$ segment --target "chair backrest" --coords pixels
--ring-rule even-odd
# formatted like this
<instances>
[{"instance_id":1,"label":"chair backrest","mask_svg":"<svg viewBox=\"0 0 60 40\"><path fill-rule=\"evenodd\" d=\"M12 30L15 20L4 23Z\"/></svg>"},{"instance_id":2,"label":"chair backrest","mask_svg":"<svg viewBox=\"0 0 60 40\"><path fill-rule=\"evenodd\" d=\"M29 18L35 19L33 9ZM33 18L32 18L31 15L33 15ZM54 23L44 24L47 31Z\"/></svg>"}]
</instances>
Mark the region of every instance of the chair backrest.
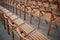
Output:
<instances>
[{"instance_id":1,"label":"chair backrest","mask_svg":"<svg viewBox=\"0 0 60 40\"><path fill-rule=\"evenodd\" d=\"M49 5L48 3L47 3L43 3L45 8L46 6L48 9Z\"/></svg>"},{"instance_id":2,"label":"chair backrest","mask_svg":"<svg viewBox=\"0 0 60 40\"><path fill-rule=\"evenodd\" d=\"M32 8L31 7L27 7L28 10L27 11L28 13L32 13Z\"/></svg>"},{"instance_id":3,"label":"chair backrest","mask_svg":"<svg viewBox=\"0 0 60 40\"><path fill-rule=\"evenodd\" d=\"M48 0L49 2L53 2L53 0Z\"/></svg>"},{"instance_id":4,"label":"chair backrest","mask_svg":"<svg viewBox=\"0 0 60 40\"><path fill-rule=\"evenodd\" d=\"M42 15L41 14L39 9L33 9L33 13L32 14L38 17L38 16Z\"/></svg>"},{"instance_id":5,"label":"chair backrest","mask_svg":"<svg viewBox=\"0 0 60 40\"><path fill-rule=\"evenodd\" d=\"M24 11L25 6L23 5L21 5L21 10Z\"/></svg>"},{"instance_id":6,"label":"chair backrest","mask_svg":"<svg viewBox=\"0 0 60 40\"><path fill-rule=\"evenodd\" d=\"M42 2L47 2L49 0L42 0Z\"/></svg>"},{"instance_id":7,"label":"chair backrest","mask_svg":"<svg viewBox=\"0 0 60 40\"><path fill-rule=\"evenodd\" d=\"M60 26L60 14L53 12L54 18L54 20L53 20L56 25L59 26Z\"/></svg>"},{"instance_id":8,"label":"chair backrest","mask_svg":"<svg viewBox=\"0 0 60 40\"><path fill-rule=\"evenodd\" d=\"M52 21L51 20L51 12L43 12L42 10L43 15L43 19L44 19L48 22Z\"/></svg>"},{"instance_id":9,"label":"chair backrest","mask_svg":"<svg viewBox=\"0 0 60 40\"><path fill-rule=\"evenodd\" d=\"M52 4L50 4L51 7L50 8L54 9L58 9L58 5Z\"/></svg>"},{"instance_id":10,"label":"chair backrest","mask_svg":"<svg viewBox=\"0 0 60 40\"><path fill-rule=\"evenodd\" d=\"M38 5L41 7L43 7L43 3L42 2L38 2Z\"/></svg>"}]
</instances>

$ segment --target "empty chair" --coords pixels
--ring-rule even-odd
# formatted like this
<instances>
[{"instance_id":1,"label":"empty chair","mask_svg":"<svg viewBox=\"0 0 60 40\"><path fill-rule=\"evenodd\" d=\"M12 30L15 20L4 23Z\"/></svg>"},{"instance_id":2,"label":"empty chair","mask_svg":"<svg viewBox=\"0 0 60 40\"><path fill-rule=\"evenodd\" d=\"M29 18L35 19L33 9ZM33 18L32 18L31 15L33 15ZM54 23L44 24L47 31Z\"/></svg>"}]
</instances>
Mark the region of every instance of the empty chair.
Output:
<instances>
[{"instance_id":1,"label":"empty chair","mask_svg":"<svg viewBox=\"0 0 60 40\"><path fill-rule=\"evenodd\" d=\"M40 25L40 19L42 15L41 10L37 9L33 9L33 13L32 11L30 18L31 16L30 21L31 24L32 22L32 15L37 17L38 19L38 29Z\"/></svg>"},{"instance_id":2,"label":"empty chair","mask_svg":"<svg viewBox=\"0 0 60 40\"><path fill-rule=\"evenodd\" d=\"M54 24L55 24L57 30L58 26L60 26L60 20L59 22L60 18L60 14L53 12L52 13L52 21L50 22L52 22L51 25L52 25L52 23ZM50 26L48 30L48 35L50 35L51 29L53 27L51 26Z\"/></svg>"}]
</instances>

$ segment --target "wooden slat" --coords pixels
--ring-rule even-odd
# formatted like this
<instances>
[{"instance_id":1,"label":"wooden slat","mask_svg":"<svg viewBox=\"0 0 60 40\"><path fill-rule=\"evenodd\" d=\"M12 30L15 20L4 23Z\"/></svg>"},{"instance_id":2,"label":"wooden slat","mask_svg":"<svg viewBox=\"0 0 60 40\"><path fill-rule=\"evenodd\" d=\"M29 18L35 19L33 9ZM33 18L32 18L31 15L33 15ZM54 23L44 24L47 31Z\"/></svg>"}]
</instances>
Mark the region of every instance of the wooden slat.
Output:
<instances>
[{"instance_id":1,"label":"wooden slat","mask_svg":"<svg viewBox=\"0 0 60 40\"><path fill-rule=\"evenodd\" d=\"M48 39L43 35L37 31L36 30L34 31L30 34L29 33L29 37L30 37L34 40L50 40Z\"/></svg>"},{"instance_id":2,"label":"wooden slat","mask_svg":"<svg viewBox=\"0 0 60 40\"><path fill-rule=\"evenodd\" d=\"M13 15L9 17L10 19L14 21L15 20L19 18L15 15Z\"/></svg>"},{"instance_id":3,"label":"wooden slat","mask_svg":"<svg viewBox=\"0 0 60 40\"><path fill-rule=\"evenodd\" d=\"M24 21L19 18L18 19L13 21L17 26L18 26L24 23Z\"/></svg>"},{"instance_id":4,"label":"wooden slat","mask_svg":"<svg viewBox=\"0 0 60 40\"><path fill-rule=\"evenodd\" d=\"M34 28L33 28L29 25L25 23L26 24L24 24L20 26L19 26L22 31L27 35L31 33L33 30L34 32Z\"/></svg>"}]
</instances>

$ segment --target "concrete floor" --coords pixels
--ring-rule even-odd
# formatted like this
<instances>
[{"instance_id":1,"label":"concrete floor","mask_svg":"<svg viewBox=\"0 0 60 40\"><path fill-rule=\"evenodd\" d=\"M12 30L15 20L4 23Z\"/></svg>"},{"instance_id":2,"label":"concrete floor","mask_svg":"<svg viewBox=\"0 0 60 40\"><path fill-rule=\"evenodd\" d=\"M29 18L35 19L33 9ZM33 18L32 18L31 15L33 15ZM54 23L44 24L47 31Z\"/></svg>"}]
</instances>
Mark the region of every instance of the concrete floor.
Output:
<instances>
[{"instance_id":1,"label":"concrete floor","mask_svg":"<svg viewBox=\"0 0 60 40\"><path fill-rule=\"evenodd\" d=\"M52 26L52 30L50 36L47 35L48 25L48 23L47 25L45 21L41 19L41 22L40 29L36 29L38 28L37 25L37 17L33 17L33 21L31 25L29 21L30 16L27 14L27 19L25 20L26 22L27 23L37 30L38 31L47 37L51 40L60 40L60 26L57 30L53 24ZM6 30L4 29L2 24L1 23L0 21L0 40L12 40L10 35L8 35ZM1 4L2 6L6 8L12 12L12 7L9 6L5 4ZM23 16L24 16L22 12L22 17L20 17L23 21ZM18 10L18 15L16 16L19 16L19 12ZM16 37L15 40L17 40Z\"/></svg>"}]
</instances>

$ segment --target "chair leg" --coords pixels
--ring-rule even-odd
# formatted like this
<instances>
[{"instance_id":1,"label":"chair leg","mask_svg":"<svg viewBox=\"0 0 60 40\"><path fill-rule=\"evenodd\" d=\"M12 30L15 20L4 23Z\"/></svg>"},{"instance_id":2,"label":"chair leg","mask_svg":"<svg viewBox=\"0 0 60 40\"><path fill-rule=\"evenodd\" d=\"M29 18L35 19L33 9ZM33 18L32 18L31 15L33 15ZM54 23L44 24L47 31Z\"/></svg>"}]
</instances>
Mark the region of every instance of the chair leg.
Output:
<instances>
[{"instance_id":1,"label":"chair leg","mask_svg":"<svg viewBox=\"0 0 60 40\"><path fill-rule=\"evenodd\" d=\"M10 34L9 29L9 25L7 23L7 30L9 36Z\"/></svg>"},{"instance_id":2,"label":"chair leg","mask_svg":"<svg viewBox=\"0 0 60 40\"><path fill-rule=\"evenodd\" d=\"M38 17L38 30L40 26L40 17Z\"/></svg>"},{"instance_id":3,"label":"chair leg","mask_svg":"<svg viewBox=\"0 0 60 40\"><path fill-rule=\"evenodd\" d=\"M13 14L14 12L14 6L13 8Z\"/></svg>"},{"instance_id":4,"label":"chair leg","mask_svg":"<svg viewBox=\"0 0 60 40\"><path fill-rule=\"evenodd\" d=\"M55 22L56 29L58 29L58 27Z\"/></svg>"},{"instance_id":5,"label":"chair leg","mask_svg":"<svg viewBox=\"0 0 60 40\"><path fill-rule=\"evenodd\" d=\"M16 9L16 16L17 14L17 7Z\"/></svg>"},{"instance_id":6,"label":"chair leg","mask_svg":"<svg viewBox=\"0 0 60 40\"><path fill-rule=\"evenodd\" d=\"M51 29L51 25L52 23L50 21L48 31L48 35L50 35Z\"/></svg>"},{"instance_id":7,"label":"chair leg","mask_svg":"<svg viewBox=\"0 0 60 40\"><path fill-rule=\"evenodd\" d=\"M22 37L20 36L19 40L22 40Z\"/></svg>"},{"instance_id":8,"label":"chair leg","mask_svg":"<svg viewBox=\"0 0 60 40\"><path fill-rule=\"evenodd\" d=\"M26 20L26 13L24 11L24 20Z\"/></svg>"},{"instance_id":9,"label":"chair leg","mask_svg":"<svg viewBox=\"0 0 60 40\"><path fill-rule=\"evenodd\" d=\"M14 40L14 32L12 30L12 40Z\"/></svg>"},{"instance_id":10,"label":"chair leg","mask_svg":"<svg viewBox=\"0 0 60 40\"><path fill-rule=\"evenodd\" d=\"M6 29L5 20L3 21L4 27L4 29Z\"/></svg>"},{"instance_id":11,"label":"chair leg","mask_svg":"<svg viewBox=\"0 0 60 40\"><path fill-rule=\"evenodd\" d=\"M32 24L32 19L33 15L30 15L30 24Z\"/></svg>"},{"instance_id":12,"label":"chair leg","mask_svg":"<svg viewBox=\"0 0 60 40\"><path fill-rule=\"evenodd\" d=\"M21 16L21 9L20 11L20 18Z\"/></svg>"},{"instance_id":13,"label":"chair leg","mask_svg":"<svg viewBox=\"0 0 60 40\"><path fill-rule=\"evenodd\" d=\"M48 23L45 19L46 24L48 24Z\"/></svg>"}]
</instances>

